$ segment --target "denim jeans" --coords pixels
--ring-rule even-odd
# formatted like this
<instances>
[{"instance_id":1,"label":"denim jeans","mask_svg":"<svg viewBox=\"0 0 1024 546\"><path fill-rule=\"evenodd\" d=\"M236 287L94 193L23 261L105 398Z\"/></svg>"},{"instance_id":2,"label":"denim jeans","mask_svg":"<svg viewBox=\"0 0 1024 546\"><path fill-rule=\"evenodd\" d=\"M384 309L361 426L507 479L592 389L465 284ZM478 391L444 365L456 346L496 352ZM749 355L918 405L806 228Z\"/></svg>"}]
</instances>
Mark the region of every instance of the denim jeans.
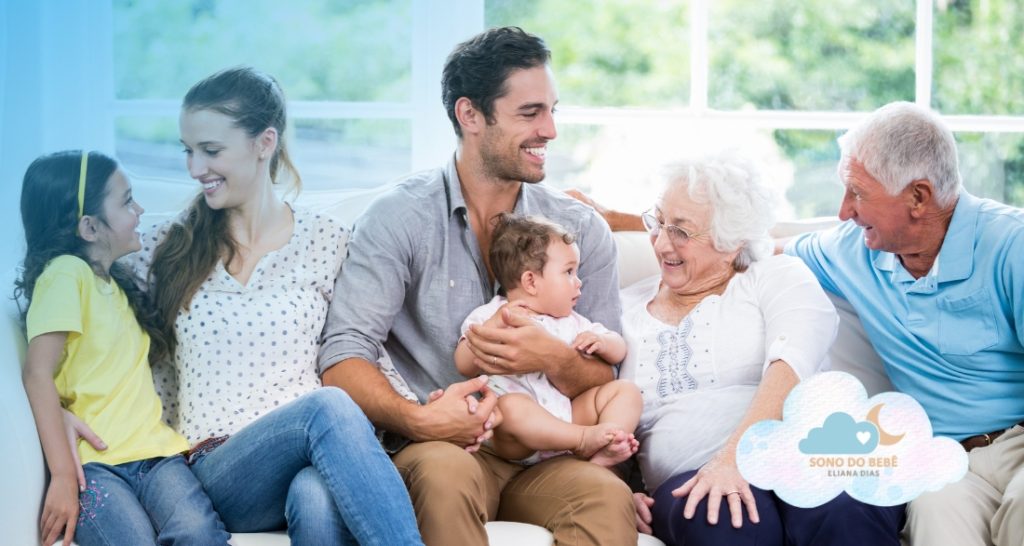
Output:
<instances>
[{"instance_id":1,"label":"denim jeans","mask_svg":"<svg viewBox=\"0 0 1024 546\"><path fill-rule=\"evenodd\" d=\"M286 528L293 544L334 544L393 545L422 544L408 493L396 469L377 441L372 426L357 405L339 388L325 387L301 397L257 419L217 448L196 458L192 467L227 527L234 532L256 532Z\"/></svg>"},{"instance_id":2,"label":"denim jeans","mask_svg":"<svg viewBox=\"0 0 1024 546\"><path fill-rule=\"evenodd\" d=\"M87 487L80 495L80 511L75 540L80 546L107 545L226 545L229 535L200 484L180 455L114 465L87 463L84 467Z\"/></svg>"}]
</instances>

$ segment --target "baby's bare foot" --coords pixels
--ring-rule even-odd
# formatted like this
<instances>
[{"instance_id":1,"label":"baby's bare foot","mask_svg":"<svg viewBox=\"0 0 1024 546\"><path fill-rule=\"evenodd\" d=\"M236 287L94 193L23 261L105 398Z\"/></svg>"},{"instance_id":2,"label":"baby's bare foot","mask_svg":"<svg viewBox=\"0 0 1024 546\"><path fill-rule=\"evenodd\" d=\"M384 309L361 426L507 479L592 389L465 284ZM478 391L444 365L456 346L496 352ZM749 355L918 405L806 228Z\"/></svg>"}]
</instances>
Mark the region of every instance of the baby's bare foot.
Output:
<instances>
[{"instance_id":1,"label":"baby's bare foot","mask_svg":"<svg viewBox=\"0 0 1024 546\"><path fill-rule=\"evenodd\" d=\"M582 426L582 436L578 447L573 452L580 458L588 459L607 446L615 440L616 435L624 434L620 427L614 424L608 423L600 424L589 426Z\"/></svg>"},{"instance_id":2,"label":"baby's bare foot","mask_svg":"<svg viewBox=\"0 0 1024 546\"><path fill-rule=\"evenodd\" d=\"M637 452L639 444L632 433L628 434L622 431L617 431L612 441L593 455L590 459L590 461L602 466L611 467L627 459Z\"/></svg>"},{"instance_id":3,"label":"baby's bare foot","mask_svg":"<svg viewBox=\"0 0 1024 546\"><path fill-rule=\"evenodd\" d=\"M611 467L627 459L637 451L638 444L633 435L625 432L615 424L605 423L593 426L585 427L580 447L576 452L577 456L588 459L596 464L606 467Z\"/></svg>"}]
</instances>

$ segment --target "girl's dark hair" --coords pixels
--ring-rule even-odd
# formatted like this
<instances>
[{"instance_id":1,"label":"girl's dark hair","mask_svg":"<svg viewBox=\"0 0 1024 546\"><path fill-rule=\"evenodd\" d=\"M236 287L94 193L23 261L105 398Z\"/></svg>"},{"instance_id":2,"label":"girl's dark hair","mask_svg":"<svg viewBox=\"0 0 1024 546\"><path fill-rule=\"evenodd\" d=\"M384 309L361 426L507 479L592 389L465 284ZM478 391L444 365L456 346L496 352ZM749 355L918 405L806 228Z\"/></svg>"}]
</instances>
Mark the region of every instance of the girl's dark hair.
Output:
<instances>
[{"instance_id":1,"label":"girl's dark hair","mask_svg":"<svg viewBox=\"0 0 1024 546\"><path fill-rule=\"evenodd\" d=\"M181 223L172 225L165 239L155 250L148 281L151 287L155 304L161 317L161 327L172 356L177 344L174 326L178 311L187 308L196 292L220 260L231 263L239 249L229 230L227 211L210 209L201 193L194 199ZM301 186L301 179L289 156L285 136L287 118L285 97L281 88L273 77L249 67L235 67L218 72L195 84L184 97L181 110L188 112L212 110L228 117L251 138L256 138L271 126L278 132L278 145L269 163L271 179L276 184L282 168L288 172L295 190Z\"/></svg>"},{"instance_id":2,"label":"girl's dark hair","mask_svg":"<svg viewBox=\"0 0 1024 546\"><path fill-rule=\"evenodd\" d=\"M96 265L88 256L86 250L88 243L78 236L78 193L82 153L79 149L45 155L32 162L24 175L21 198L21 213L26 241L26 252L19 277L15 282L14 296L21 309L21 317L24 321L39 277L52 260L62 255L72 255L82 259L95 269ZM151 337L150 352L151 361L159 358L166 353L167 345L159 325L159 316L130 267L116 262L110 268L109 275L125 293L138 322ZM108 182L119 166L115 160L99 152L89 152L83 214L93 216L106 223L101 206L108 192Z\"/></svg>"},{"instance_id":3,"label":"girl's dark hair","mask_svg":"<svg viewBox=\"0 0 1024 546\"><path fill-rule=\"evenodd\" d=\"M562 226L544 218L536 216L525 216L508 213L501 213L495 219L496 225L492 235L491 245L489 251L489 261L494 275L501 287L501 295L506 295L508 290L518 287L523 273L527 271L541 273L547 261L547 248L553 241L561 241L568 245L575 243L575 237Z\"/></svg>"}]
</instances>

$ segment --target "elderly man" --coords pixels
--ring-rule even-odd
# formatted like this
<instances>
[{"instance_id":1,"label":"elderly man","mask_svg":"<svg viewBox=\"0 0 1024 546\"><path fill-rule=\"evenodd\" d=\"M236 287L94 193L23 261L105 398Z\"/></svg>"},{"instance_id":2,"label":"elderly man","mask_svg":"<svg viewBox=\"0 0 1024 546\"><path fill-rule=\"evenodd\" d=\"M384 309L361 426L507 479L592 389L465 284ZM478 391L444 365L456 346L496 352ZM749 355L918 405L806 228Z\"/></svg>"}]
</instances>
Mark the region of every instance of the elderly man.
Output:
<instances>
[{"instance_id":1,"label":"elderly man","mask_svg":"<svg viewBox=\"0 0 1024 546\"><path fill-rule=\"evenodd\" d=\"M971 195L962 189L954 137L935 113L909 103L892 103L880 109L839 139L842 155L838 171L845 190L839 214L844 223L829 231L807 234L787 244L784 251L804 259L826 289L848 300L855 309L894 386L918 400L929 415L935 433L959 440L970 454L967 477L936 492L927 492L909 505L906 533L915 545L1024 545L1024 408L1024 211Z\"/></svg>"}]
</instances>

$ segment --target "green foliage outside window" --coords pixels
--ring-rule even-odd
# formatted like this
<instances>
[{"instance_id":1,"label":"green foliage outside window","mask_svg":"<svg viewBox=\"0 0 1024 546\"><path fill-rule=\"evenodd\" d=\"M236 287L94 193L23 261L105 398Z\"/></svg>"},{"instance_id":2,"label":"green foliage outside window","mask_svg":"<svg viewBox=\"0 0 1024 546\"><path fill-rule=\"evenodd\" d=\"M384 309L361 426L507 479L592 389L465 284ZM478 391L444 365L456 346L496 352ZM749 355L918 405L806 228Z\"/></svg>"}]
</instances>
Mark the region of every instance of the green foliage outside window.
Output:
<instances>
[{"instance_id":1,"label":"green foliage outside window","mask_svg":"<svg viewBox=\"0 0 1024 546\"><path fill-rule=\"evenodd\" d=\"M119 99L180 99L188 85L215 70L237 64L251 64L277 76L292 100L407 102L410 98L412 31L411 0L305 0L298 5L266 0L193 0L177 2L114 0L115 90ZM708 3L708 107L719 110L870 111L892 100L915 100L915 2L911 0L715 0ZM487 26L515 24L544 37L554 53L553 63L563 105L682 109L690 104L690 3L686 0L593 0L491 0L484 3ZM1024 115L1024 13L1018 0L936 0L934 10L932 106L947 115ZM794 175L786 195L800 217L835 213L838 190L835 183L836 131L777 129L769 135ZM1024 206L1024 133L958 133L964 182L976 193ZM370 122L333 124L331 142L359 142L406 150L408 128ZM118 134L143 141L176 138L171 124L121 123ZM601 126L589 126L571 140L584 147L583 138L600 138ZM316 139L315 124L304 123L301 131Z\"/></svg>"},{"instance_id":2,"label":"green foliage outside window","mask_svg":"<svg viewBox=\"0 0 1024 546\"><path fill-rule=\"evenodd\" d=\"M915 2L911 0L717 0L710 2L708 107L723 110L870 111L893 100L915 100ZM687 36L688 5L683 1L653 3L609 0L588 3L585 10L571 0L538 2L535 9L518 9L526 2L492 0L487 3L487 25L517 24L544 37L555 52L554 66L565 103L646 106L675 105L686 93L689 47ZM1024 115L1024 11L1017 0L937 0L934 13L934 107L946 115L977 114ZM838 194L834 167L839 154L834 130L774 130L773 139L793 167L794 179L786 198L797 207L796 216L835 214ZM965 183L975 193L1024 206L1024 133L958 134ZM636 83L652 65L678 74L659 74L656 82L674 82L679 88L665 93L664 84ZM615 48L634 63L602 63L607 48ZM676 31L662 29L666 22L684 27ZM575 75L566 82L566 71Z\"/></svg>"},{"instance_id":3,"label":"green foliage outside window","mask_svg":"<svg viewBox=\"0 0 1024 546\"><path fill-rule=\"evenodd\" d=\"M290 100L408 101L411 70L411 0L305 0L296 4L271 0L199 0L164 2L141 0L114 0L115 88L119 99L180 99L191 84L217 70L239 64L252 65L275 76L285 88Z\"/></svg>"},{"instance_id":4,"label":"green foliage outside window","mask_svg":"<svg viewBox=\"0 0 1024 546\"><path fill-rule=\"evenodd\" d=\"M543 38L553 53L552 63L562 101L567 104L590 106L640 106L644 107L687 106L689 94L689 14L686 0L667 0L652 2L629 0L597 0L589 2L570 0L491 0L486 2L485 23L488 27L516 25Z\"/></svg>"}]
</instances>

